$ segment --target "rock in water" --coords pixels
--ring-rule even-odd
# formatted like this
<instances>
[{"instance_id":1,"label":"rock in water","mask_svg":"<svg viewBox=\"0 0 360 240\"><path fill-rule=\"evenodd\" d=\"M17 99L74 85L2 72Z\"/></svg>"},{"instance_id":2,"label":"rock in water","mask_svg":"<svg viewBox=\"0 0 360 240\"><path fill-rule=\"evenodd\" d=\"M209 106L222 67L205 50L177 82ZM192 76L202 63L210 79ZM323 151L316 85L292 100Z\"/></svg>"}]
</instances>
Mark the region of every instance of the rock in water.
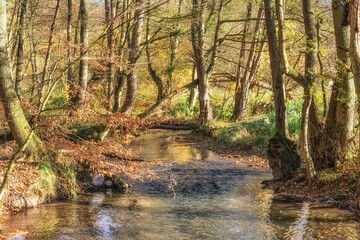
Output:
<instances>
[{"instance_id":1,"label":"rock in water","mask_svg":"<svg viewBox=\"0 0 360 240\"><path fill-rule=\"evenodd\" d=\"M106 187L112 187L113 183L111 180L106 180L105 183Z\"/></svg>"},{"instance_id":2,"label":"rock in water","mask_svg":"<svg viewBox=\"0 0 360 240\"><path fill-rule=\"evenodd\" d=\"M100 175L96 174L96 175L92 177L93 184L96 186L101 186L103 185L105 180L104 177L103 177Z\"/></svg>"},{"instance_id":3,"label":"rock in water","mask_svg":"<svg viewBox=\"0 0 360 240\"><path fill-rule=\"evenodd\" d=\"M270 168L271 166L273 176L276 181L280 180L284 181L292 178L297 169L300 167L300 157L297 151L295 142L292 141L284 137L275 136L269 140L267 152Z\"/></svg>"}]
</instances>

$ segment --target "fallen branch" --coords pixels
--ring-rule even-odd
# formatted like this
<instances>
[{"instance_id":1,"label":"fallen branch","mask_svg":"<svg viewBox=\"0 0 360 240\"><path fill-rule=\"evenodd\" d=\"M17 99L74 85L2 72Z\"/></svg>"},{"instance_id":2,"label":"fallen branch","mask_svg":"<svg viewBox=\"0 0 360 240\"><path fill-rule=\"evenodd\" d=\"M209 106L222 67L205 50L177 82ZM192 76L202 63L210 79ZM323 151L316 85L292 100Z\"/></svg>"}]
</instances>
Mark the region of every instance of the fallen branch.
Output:
<instances>
[{"instance_id":1,"label":"fallen branch","mask_svg":"<svg viewBox=\"0 0 360 240\"><path fill-rule=\"evenodd\" d=\"M174 91L157 103L143 113L139 115L139 117L144 119L147 118L154 116L155 114L165 106L172 100L179 95L185 92L189 89L197 85L198 85L199 81L198 78L190 83Z\"/></svg>"},{"instance_id":2,"label":"fallen branch","mask_svg":"<svg viewBox=\"0 0 360 240\"><path fill-rule=\"evenodd\" d=\"M154 129L159 129L176 130L193 130L198 126L194 124L192 125L175 125L159 124L152 124L154 125L150 125L149 128Z\"/></svg>"}]
</instances>

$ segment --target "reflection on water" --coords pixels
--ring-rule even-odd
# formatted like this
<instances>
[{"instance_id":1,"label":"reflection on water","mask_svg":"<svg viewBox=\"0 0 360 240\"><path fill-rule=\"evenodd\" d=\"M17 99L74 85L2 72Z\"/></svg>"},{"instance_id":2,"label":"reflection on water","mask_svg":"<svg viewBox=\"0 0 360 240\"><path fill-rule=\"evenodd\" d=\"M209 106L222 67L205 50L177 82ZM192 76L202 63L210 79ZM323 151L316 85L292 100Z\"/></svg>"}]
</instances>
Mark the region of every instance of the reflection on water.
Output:
<instances>
[{"instance_id":1,"label":"reflection on water","mask_svg":"<svg viewBox=\"0 0 360 240\"><path fill-rule=\"evenodd\" d=\"M353 220L348 220L353 217L349 212L336 209L310 209L308 203L297 203L275 202L271 191L261 189L261 181L271 178L271 173L250 169L245 169L208 151L189 147L182 141L174 139L177 133L161 133L144 136L134 140L132 147L143 147L140 157L150 161L160 159L163 164L155 168L161 179L135 183L133 189L126 193L107 192L80 196L70 202L59 202L42 206L19 213L4 221L1 226L1 234L18 231L27 232L26 239L357 239L359 227ZM178 183L172 189L168 187L173 179Z\"/></svg>"}]
</instances>

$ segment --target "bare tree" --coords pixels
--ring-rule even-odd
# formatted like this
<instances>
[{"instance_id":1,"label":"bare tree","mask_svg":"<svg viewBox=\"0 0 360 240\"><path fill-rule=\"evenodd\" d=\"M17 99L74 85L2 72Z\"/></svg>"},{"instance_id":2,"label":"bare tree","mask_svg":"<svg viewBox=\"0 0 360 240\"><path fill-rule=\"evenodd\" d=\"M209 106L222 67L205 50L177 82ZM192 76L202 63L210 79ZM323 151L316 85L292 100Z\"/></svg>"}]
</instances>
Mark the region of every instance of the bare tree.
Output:
<instances>
[{"instance_id":1,"label":"bare tree","mask_svg":"<svg viewBox=\"0 0 360 240\"><path fill-rule=\"evenodd\" d=\"M212 119L212 114L209 96L208 89L208 80L206 70L204 51L204 12L205 0L192 0L192 15L193 17L191 27L192 44L194 53L195 63L197 71L197 75L199 80L199 94L200 110L200 114L199 118L202 123L206 123Z\"/></svg>"},{"instance_id":2,"label":"bare tree","mask_svg":"<svg viewBox=\"0 0 360 240\"><path fill-rule=\"evenodd\" d=\"M136 9L134 15L134 20L135 22L132 31L130 43L129 56L128 61L130 64L130 68L129 72L127 76L127 91L125 101L120 112L130 114L135 104L137 95L137 74L136 63L139 57L140 51L140 47L141 37L143 22L143 0L136 0Z\"/></svg>"}]
</instances>

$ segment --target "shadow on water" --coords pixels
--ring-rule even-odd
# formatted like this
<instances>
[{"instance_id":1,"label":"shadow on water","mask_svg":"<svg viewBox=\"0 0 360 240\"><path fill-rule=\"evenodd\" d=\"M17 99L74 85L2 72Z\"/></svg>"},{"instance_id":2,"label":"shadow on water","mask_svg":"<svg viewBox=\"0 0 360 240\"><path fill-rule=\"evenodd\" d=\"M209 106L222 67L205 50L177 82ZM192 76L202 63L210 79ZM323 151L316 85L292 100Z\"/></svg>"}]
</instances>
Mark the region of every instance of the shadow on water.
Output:
<instances>
[{"instance_id":1,"label":"shadow on water","mask_svg":"<svg viewBox=\"0 0 360 240\"><path fill-rule=\"evenodd\" d=\"M154 169L159 177L157 180L133 183L134 188L125 193L119 193L109 190L105 193L96 193L85 196L80 196L69 202L58 202L27 210L13 216L1 223L1 234L19 231L27 233L12 239L357 239L360 226L352 220L353 216L347 211L336 209L310 209L307 203L274 202L272 191L262 189L260 184L263 180L271 178L271 173L249 168L244 168L207 150L193 148L184 141L178 133L168 132L150 134L134 140L132 147L143 147L139 157L148 161L159 160L163 163Z\"/></svg>"}]
</instances>

